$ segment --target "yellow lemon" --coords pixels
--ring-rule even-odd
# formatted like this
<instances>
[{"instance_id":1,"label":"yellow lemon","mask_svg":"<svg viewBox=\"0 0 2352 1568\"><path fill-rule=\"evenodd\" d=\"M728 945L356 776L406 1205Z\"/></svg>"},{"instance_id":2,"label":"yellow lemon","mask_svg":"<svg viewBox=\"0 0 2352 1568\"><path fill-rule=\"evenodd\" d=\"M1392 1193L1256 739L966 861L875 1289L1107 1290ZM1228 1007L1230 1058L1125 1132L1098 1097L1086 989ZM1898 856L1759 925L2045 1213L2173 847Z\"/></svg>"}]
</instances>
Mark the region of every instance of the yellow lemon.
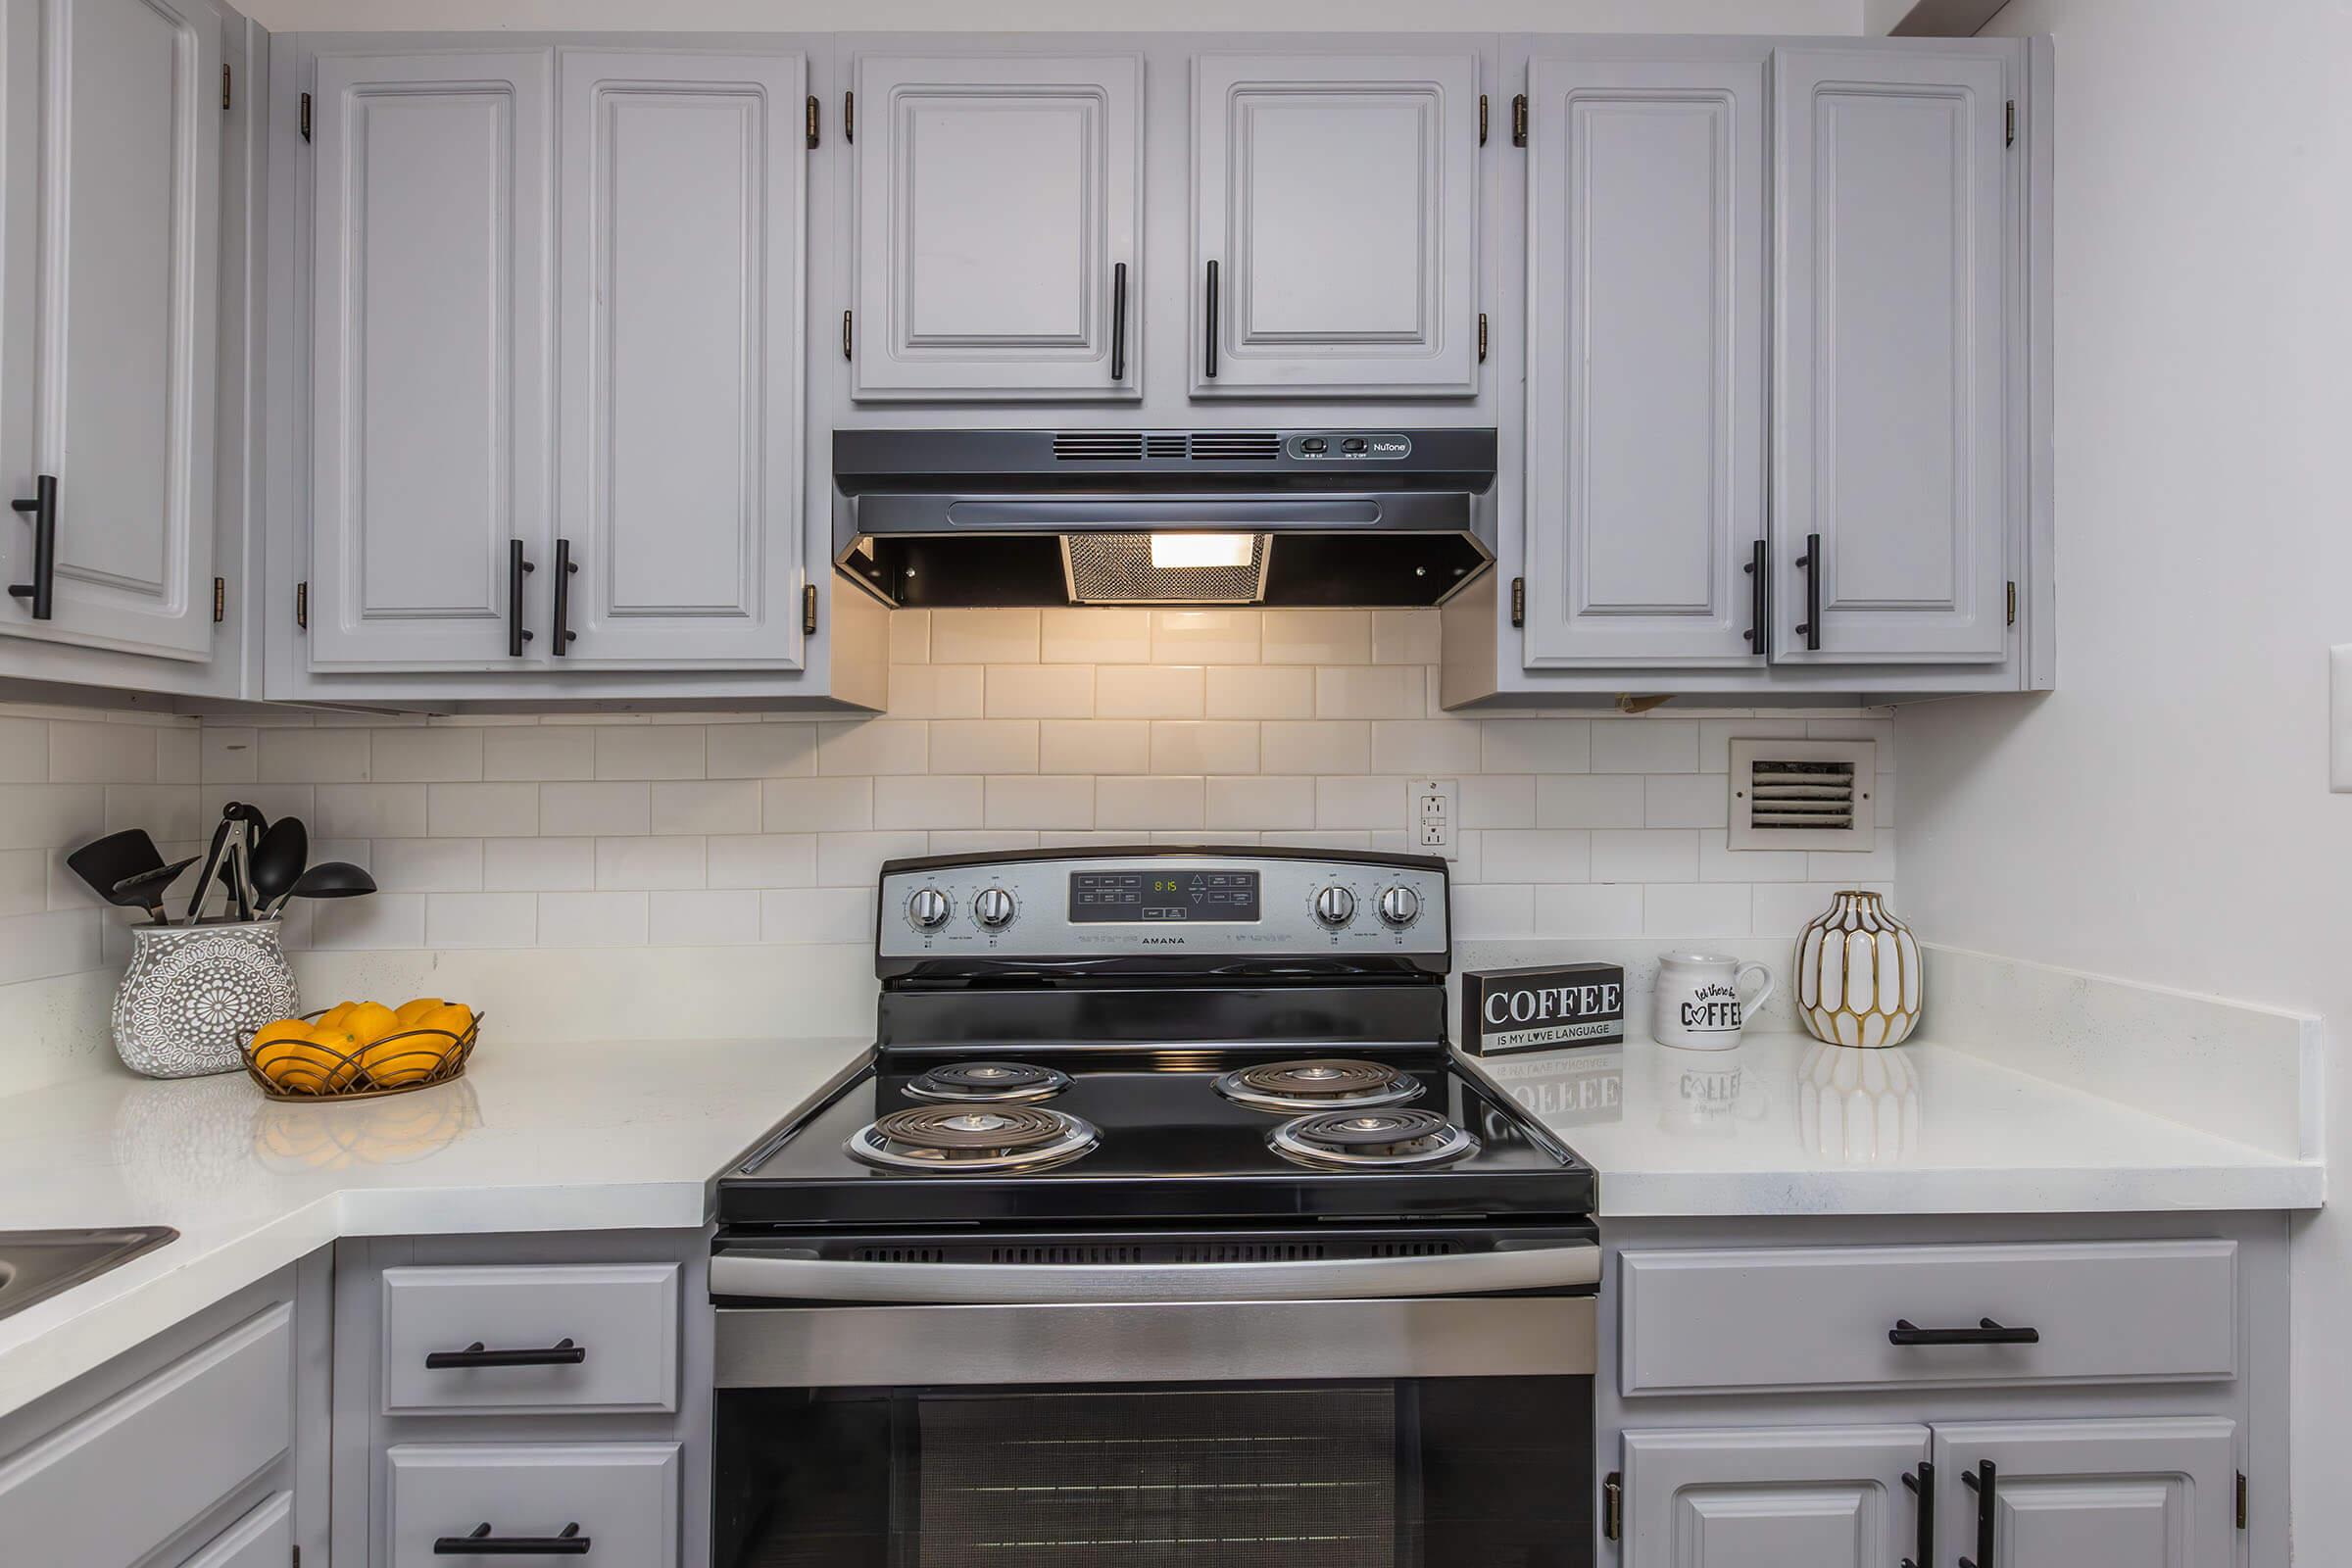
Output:
<instances>
[{"instance_id":1,"label":"yellow lemon","mask_svg":"<svg viewBox=\"0 0 2352 1568\"><path fill-rule=\"evenodd\" d=\"M353 1001L343 1001L326 1010L317 1021L316 1027L324 1028L338 1027L359 1004Z\"/></svg>"},{"instance_id":2,"label":"yellow lemon","mask_svg":"<svg viewBox=\"0 0 2352 1568\"><path fill-rule=\"evenodd\" d=\"M445 1005L442 999L430 997L419 997L406 1002L394 1010L399 1022L404 1027L413 1027L425 1015Z\"/></svg>"},{"instance_id":3,"label":"yellow lemon","mask_svg":"<svg viewBox=\"0 0 2352 1568\"><path fill-rule=\"evenodd\" d=\"M358 1004L336 1026L354 1036L363 1045L370 1044L402 1027L401 1021L392 1009L376 1003L368 1002Z\"/></svg>"},{"instance_id":4,"label":"yellow lemon","mask_svg":"<svg viewBox=\"0 0 2352 1568\"><path fill-rule=\"evenodd\" d=\"M447 1004L420 1017L412 1027L444 1032L454 1040L461 1039L473 1027L473 1017L470 1009L461 1004Z\"/></svg>"},{"instance_id":5,"label":"yellow lemon","mask_svg":"<svg viewBox=\"0 0 2352 1568\"><path fill-rule=\"evenodd\" d=\"M355 1033L343 1027L329 1027L322 1024L311 1031L310 1047L330 1090L339 1091L348 1087L357 1075L357 1059L365 1043Z\"/></svg>"},{"instance_id":6,"label":"yellow lemon","mask_svg":"<svg viewBox=\"0 0 2352 1568\"><path fill-rule=\"evenodd\" d=\"M372 1086L380 1088L400 1087L424 1080L439 1067L448 1042L437 1034L402 1032L361 1048L358 1058L359 1067Z\"/></svg>"}]
</instances>

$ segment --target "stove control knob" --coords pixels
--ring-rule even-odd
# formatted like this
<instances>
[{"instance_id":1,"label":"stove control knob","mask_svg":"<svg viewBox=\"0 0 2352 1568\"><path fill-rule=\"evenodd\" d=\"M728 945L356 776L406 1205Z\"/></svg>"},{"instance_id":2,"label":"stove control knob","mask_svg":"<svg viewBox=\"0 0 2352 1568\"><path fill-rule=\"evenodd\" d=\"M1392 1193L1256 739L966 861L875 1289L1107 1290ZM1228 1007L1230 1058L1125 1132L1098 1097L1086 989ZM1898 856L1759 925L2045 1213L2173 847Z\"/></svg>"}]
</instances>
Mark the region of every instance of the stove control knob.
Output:
<instances>
[{"instance_id":1,"label":"stove control knob","mask_svg":"<svg viewBox=\"0 0 2352 1568\"><path fill-rule=\"evenodd\" d=\"M914 893L908 901L906 907L907 918L919 930L934 931L945 925L951 916L952 906L947 897L935 888L925 887Z\"/></svg>"},{"instance_id":2,"label":"stove control knob","mask_svg":"<svg viewBox=\"0 0 2352 1568\"><path fill-rule=\"evenodd\" d=\"M1393 928L1401 928L1411 925L1421 912L1422 903L1418 894L1410 887L1399 885L1388 888L1381 894L1378 905L1378 912L1383 922Z\"/></svg>"},{"instance_id":3,"label":"stove control knob","mask_svg":"<svg viewBox=\"0 0 2352 1568\"><path fill-rule=\"evenodd\" d=\"M992 887L979 894L974 904L974 917L982 927L992 930L1000 929L1011 923L1016 911L1015 903L1011 895L1001 888Z\"/></svg>"},{"instance_id":4,"label":"stove control knob","mask_svg":"<svg viewBox=\"0 0 2352 1568\"><path fill-rule=\"evenodd\" d=\"M1313 907L1315 918L1324 926L1335 930L1347 926L1354 916L1356 901L1352 892L1344 886L1332 885L1324 888L1316 895Z\"/></svg>"}]
</instances>

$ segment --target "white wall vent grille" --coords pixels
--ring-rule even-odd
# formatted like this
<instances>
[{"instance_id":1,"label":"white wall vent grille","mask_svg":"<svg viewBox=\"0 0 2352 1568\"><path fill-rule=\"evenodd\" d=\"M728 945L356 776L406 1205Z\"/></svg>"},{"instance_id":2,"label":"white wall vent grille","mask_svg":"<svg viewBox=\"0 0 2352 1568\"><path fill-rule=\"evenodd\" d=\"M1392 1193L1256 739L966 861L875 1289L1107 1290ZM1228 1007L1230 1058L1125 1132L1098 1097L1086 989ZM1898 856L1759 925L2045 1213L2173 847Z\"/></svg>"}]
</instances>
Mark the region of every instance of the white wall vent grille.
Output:
<instances>
[{"instance_id":1,"label":"white wall vent grille","mask_svg":"<svg viewBox=\"0 0 2352 1568\"><path fill-rule=\"evenodd\" d=\"M1735 740L1730 741L1730 850L1867 851L1875 847L1876 765L1874 741Z\"/></svg>"}]
</instances>

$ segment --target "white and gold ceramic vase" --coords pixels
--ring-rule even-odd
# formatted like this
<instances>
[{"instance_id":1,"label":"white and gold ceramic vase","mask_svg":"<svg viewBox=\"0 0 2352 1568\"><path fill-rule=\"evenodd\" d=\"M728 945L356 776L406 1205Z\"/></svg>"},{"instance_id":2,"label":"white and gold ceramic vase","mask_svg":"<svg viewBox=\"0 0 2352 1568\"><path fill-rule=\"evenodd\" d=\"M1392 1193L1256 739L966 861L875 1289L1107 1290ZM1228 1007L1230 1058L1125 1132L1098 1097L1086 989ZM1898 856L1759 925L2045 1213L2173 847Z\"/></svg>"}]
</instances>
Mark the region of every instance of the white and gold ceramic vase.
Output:
<instances>
[{"instance_id":1,"label":"white and gold ceramic vase","mask_svg":"<svg viewBox=\"0 0 2352 1568\"><path fill-rule=\"evenodd\" d=\"M1807 1031L1822 1042L1848 1047L1872 1048L1898 1045L1915 1030L1921 1015L1923 996L1922 956L1909 928L1886 909L1880 895L1866 891L1838 892L1830 908L1806 925L1797 942L1794 965L1795 1008Z\"/></svg>"}]
</instances>

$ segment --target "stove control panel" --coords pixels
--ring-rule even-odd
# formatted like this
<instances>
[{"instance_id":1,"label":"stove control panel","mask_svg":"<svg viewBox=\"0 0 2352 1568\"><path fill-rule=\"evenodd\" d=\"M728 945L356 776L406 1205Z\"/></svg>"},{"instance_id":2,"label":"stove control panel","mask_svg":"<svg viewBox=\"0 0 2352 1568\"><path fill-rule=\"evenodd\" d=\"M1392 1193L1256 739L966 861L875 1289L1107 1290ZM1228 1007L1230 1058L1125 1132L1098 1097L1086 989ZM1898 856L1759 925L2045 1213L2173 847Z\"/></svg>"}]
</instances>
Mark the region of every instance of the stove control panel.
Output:
<instances>
[{"instance_id":1,"label":"stove control panel","mask_svg":"<svg viewBox=\"0 0 2352 1568\"><path fill-rule=\"evenodd\" d=\"M1342 855L1217 856L1140 849L1102 854L896 862L884 867L880 892L879 955L883 959L994 956L1030 958L1107 958L1190 954L1273 958L1383 954L1444 956L1448 949L1446 871L1415 858L1354 859Z\"/></svg>"}]
</instances>

